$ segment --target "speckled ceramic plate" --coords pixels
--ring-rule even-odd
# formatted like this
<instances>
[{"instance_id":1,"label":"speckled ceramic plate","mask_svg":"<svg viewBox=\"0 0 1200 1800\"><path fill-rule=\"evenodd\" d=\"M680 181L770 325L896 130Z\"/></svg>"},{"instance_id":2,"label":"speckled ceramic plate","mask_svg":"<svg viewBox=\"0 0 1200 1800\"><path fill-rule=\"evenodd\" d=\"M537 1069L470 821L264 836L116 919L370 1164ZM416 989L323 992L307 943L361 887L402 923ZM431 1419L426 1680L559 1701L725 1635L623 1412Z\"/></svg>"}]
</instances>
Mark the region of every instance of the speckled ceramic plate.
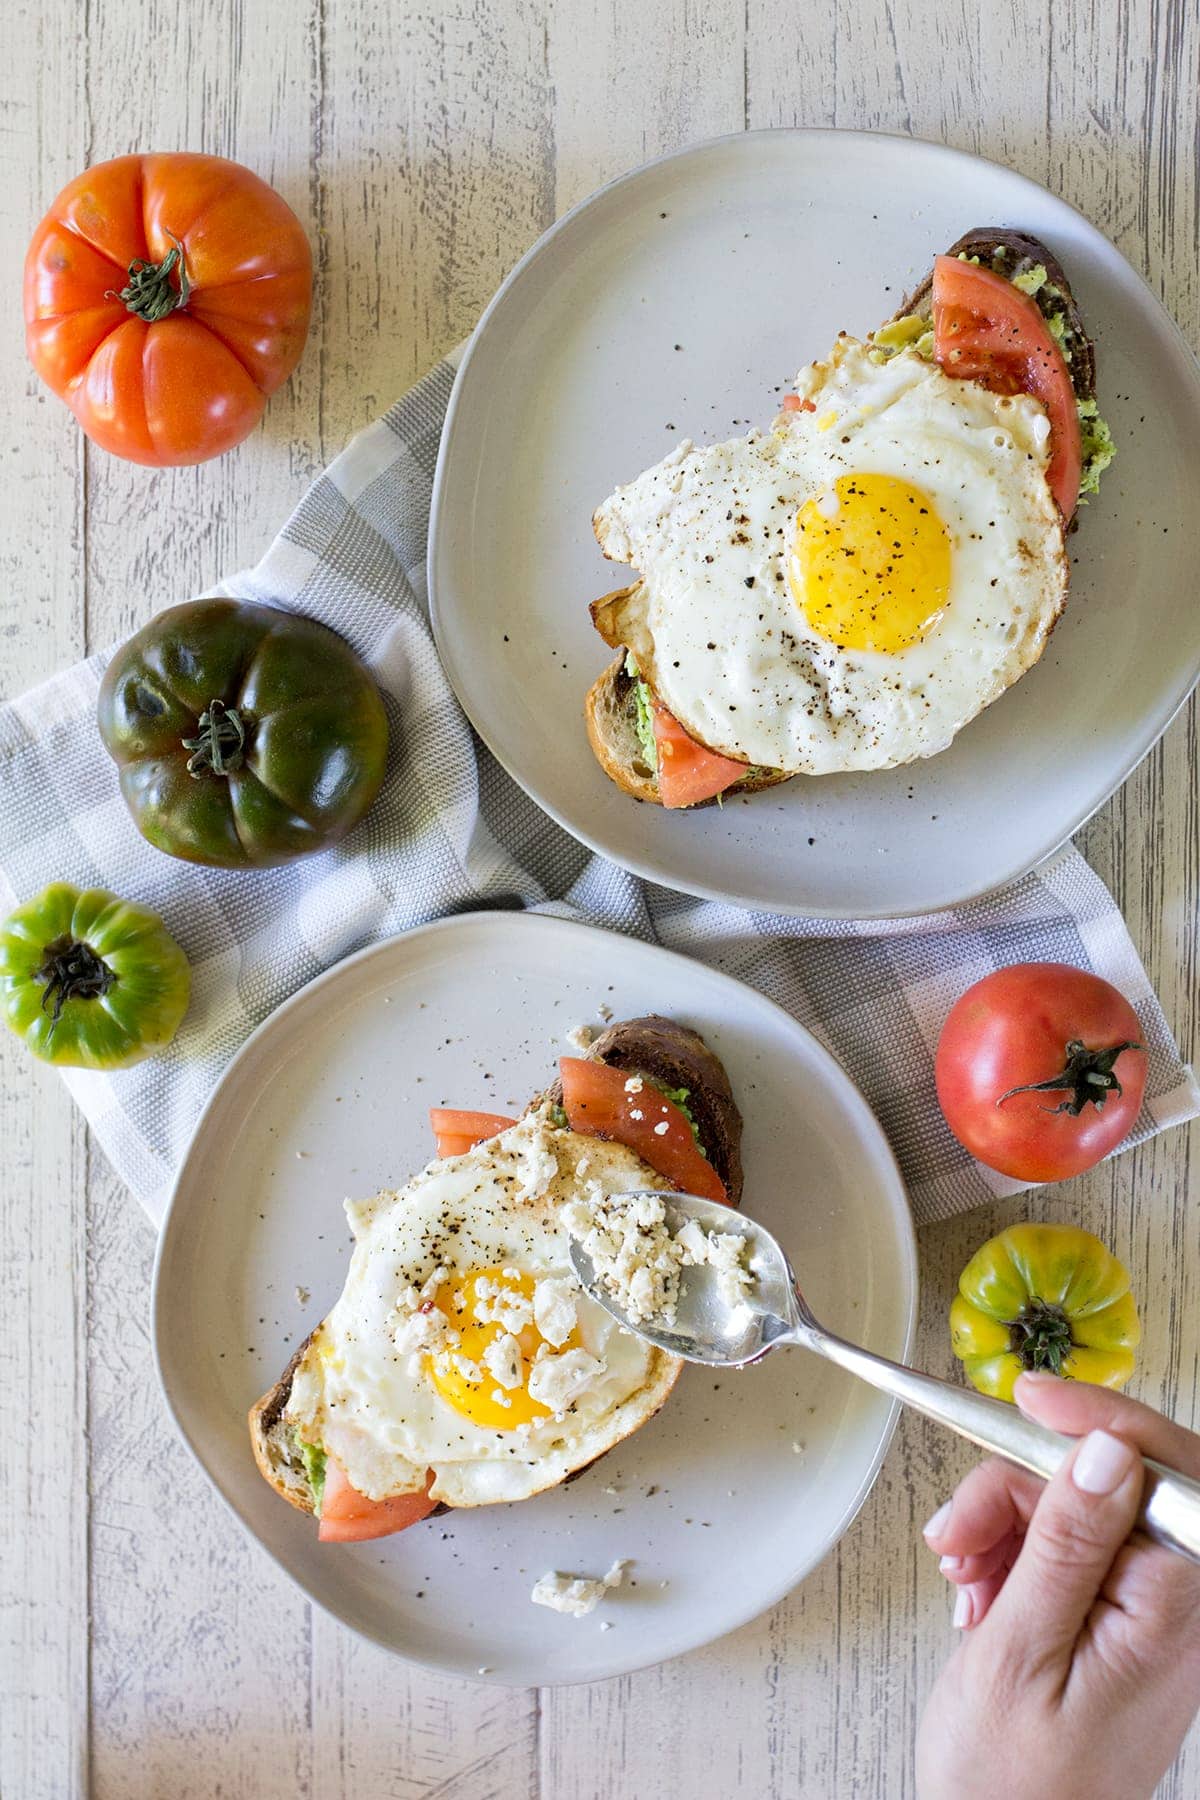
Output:
<instances>
[{"instance_id":1,"label":"speckled ceramic plate","mask_svg":"<svg viewBox=\"0 0 1200 1800\"><path fill-rule=\"evenodd\" d=\"M569 1486L516 1505L455 1512L373 1545L320 1547L313 1523L280 1501L258 1475L247 1440L246 1411L341 1292L350 1244L341 1199L400 1183L431 1156L427 1106L444 1102L514 1113L547 1082L570 1028L610 1007L618 1018L656 1009L696 1026L724 1059L745 1119L746 1201L792 1252L816 1311L832 1326L895 1358L907 1353L917 1293L914 1239L900 1177L879 1125L840 1067L793 1018L741 984L672 953L568 922L527 915L475 913L412 932L353 957L303 990L259 1028L230 1066L204 1113L178 1180L160 1241L153 1305L156 1350L165 1394L183 1435L233 1512L309 1597L354 1630L427 1667L521 1685L595 1680L664 1659L710 1641L775 1603L829 1551L865 1499L891 1431L892 1409L879 1395L800 1351L780 1352L756 1368L723 1377L688 1368L662 1414ZM529 1603L531 1585L548 1568L602 1574L616 1557L632 1558L631 1580L585 1620L559 1616Z\"/></svg>"},{"instance_id":2,"label":"speckled ceramic plate","mask_svg":"<svg viewBox=\"0 0 1200 1800\"><path fill-rule=\"evenodd\" d=\"M483 739L532 797L580 839L640 874L686 891L799 915L889 917L943 908L1016 879L1065 840L1134 768L1190 691L1200 667L1200 620L1192 574L1200 559L1200 370L1173 322L1120 253L1079 213L1029 180L989 162L933 144L871 133L797 130L742 134L660 160L603 189L557 223L515 269L481 320L460 370L443 437L431 528L429 579L437 643L454 688ZM1099 397L1120 453L1071 541L1071 603L1039 665L934 758L890 772L807 779L690 815L635 804L606 780L585 741L583 695L611 655L590 625L588 602L623 583L622 569L602 559L589 528L594 506L688 436L703 443L768 423L799 366L824 354L841 327L862 334L890 313L939 252L969 227L995 223L1032 230L1059 255L1098 345Z\"/></svg>"}]
</instances>

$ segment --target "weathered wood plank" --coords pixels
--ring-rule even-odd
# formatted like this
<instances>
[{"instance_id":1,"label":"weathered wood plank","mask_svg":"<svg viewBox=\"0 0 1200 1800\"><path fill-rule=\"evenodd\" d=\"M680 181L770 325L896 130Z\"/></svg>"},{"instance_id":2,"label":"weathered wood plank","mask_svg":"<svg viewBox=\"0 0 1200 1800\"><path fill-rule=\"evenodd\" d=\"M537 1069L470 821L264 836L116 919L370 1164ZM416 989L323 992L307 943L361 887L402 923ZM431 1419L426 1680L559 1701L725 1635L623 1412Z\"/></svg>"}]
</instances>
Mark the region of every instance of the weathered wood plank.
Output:
<instances>
[{"instance_id":1,"label":"weathered wood plank","mask_svg":"<svg viewBox=\"0 0 1200 1800\"><path fill-rule=\"evenodd\" d=\"M84 1235L85 1134L58 1079L47 1070L34 1070L13 1039L0 1046L0 1140L4 1154L3 1203L0 1208L0 1442L4 1442L10 1520L0 1543L0 1789L13 1795L79 1797L87 1793L88 1561ZM25 362L12 304L0 377L4 480L0 496L0 690L14 694L79 655L83 642L85 590L81 572L87 508L78 438ZM1 112L8 179L0 186L0 256L12 279L44 204L86 156L86 120L79 108L83 79L75 10L62 0L11 8L5 34L6 77Z\"/></svg>"}]
</instances>

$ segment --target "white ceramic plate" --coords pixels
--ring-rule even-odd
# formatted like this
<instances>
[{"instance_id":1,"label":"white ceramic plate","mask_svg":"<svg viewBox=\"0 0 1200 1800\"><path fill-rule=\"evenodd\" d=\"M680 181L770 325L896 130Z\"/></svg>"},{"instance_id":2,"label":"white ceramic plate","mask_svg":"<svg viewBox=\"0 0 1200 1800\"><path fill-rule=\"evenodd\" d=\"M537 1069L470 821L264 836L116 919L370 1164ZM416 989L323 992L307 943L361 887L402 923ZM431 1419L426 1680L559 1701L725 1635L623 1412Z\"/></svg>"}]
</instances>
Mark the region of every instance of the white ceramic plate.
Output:
<instances>
[{"instance_id":1,"label":"white ceramic plate","mask_svg":"<svg viewBox=\"0 0 1200 1800\"><path fill-rule=\"evenodd\" d=\"M863 133L799 130L741 134L656 162L602 190L555 225L513 272L483 317L461 368L443 436L431 528L429 574L436 641L455 690L486 743L535 800L579 838L638 873L686 891L801 915L894 916L946 907L1015 879L1067 838L1134 768L1190 691L1200 667L1200 615L1193 592L1200 548L1200 371L1173 322L1117 250L1078 213L1029 180L978 158L920 141ZM589 751L581 719L585 691L611 655L590 625L588 603L625 579L597 550L589 524L596 504L688 436L708 442L769 422L799 366L825 353L840 327L862 334L890 313L939 252L970 226L995 223L1030 229L1059 254L1098 346L1099 396L1120 453L1072 541L1072 602L1039 666L967 729L944 755L893 772L799 780L755 798L678 816L632 802L607 781Z\"/></svg>"},{"instance_id":2,"label":"white ceramic plate","mask_svg":"<svg viewBox=\"0 0 1200 1800\"><path fill-rule=\"evenodd\" d=\"M426 1666L523 1685L594 1680L670 1657L718 1637L780 1599L834 1544L864 1500L891 1432L891 1408L875 1393L799 1351L779 1353L754 1370L722 1376L688 1368L663 1413L570 1486L515 1505L456 1512L383 1542L345 1549L319 1546L313 1524L276 1497L258 1475L247 1440L246 1411L341 1292L350 1241L340 1201L401 1182L431 1156L426 1107L440 1101L515 1112L548 1081L569 1028L609 1005L618 1018L656 1009L696 1025L725 1060L745 1119L746 1201L790 1249L819 1317L877 1350L903 1358L910 1342L916 1290L915 1244L900 1177L878 1123L838 1065L792 1018L741 984L661 949L556 919L476 913L415 931L349 959L282 1006L244 1046L213 1095L179 1177L160 1242L153 1307L156 1349L165 1395L187 1443L244 1525L311 1598L354 1630ZM603 1574L615 1557L633 1558L632 1580L586 1620L574 1620L531 1605L528 1592L548 1568Z\"/></svg>"}]
</instances>

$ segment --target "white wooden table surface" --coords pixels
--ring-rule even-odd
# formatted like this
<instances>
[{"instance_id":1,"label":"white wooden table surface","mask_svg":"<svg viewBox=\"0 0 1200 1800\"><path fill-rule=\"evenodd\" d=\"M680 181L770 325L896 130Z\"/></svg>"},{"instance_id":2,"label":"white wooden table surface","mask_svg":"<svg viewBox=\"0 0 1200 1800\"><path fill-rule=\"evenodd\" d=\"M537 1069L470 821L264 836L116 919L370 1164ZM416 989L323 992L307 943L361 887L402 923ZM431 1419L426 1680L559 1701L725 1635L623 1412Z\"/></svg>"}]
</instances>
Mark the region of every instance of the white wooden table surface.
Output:
<instances>
[{"instance_id":1,"label":"white wooden table surface","mask_svg":"<svg viewBox=\"0 0 1200 1800\"><path fill-rule=\"evenodd\" d=\"M3 692L13 693L256 555L316 472L470 326L505 271L554 217L601 181L669 147L745 127L794 123L887 128L981 150L1048 184L1108 231L1200 344L1200 198L1197 177L1199 10L1187 0L805 0L560 0L410 0L193 0L180 8L136 0L8 0L2 37L0 635ZM569 1691L507 1692L414 1673L315 1614L233 1524L173 1434L157 1392L146 1323L152 1232L103 1164L57 1083L6 1043L0 1051L0 1423L7 1523L0 1537L0 1790L8 1800L93 1794L105 1800L378 1800L641 1800L670 1791L708 1800L777 1796L906 1800L917 1709L951 1643L949 1598L917 1531L968 1465L969 1452L916 1420L903 1422L874 1493L838 1552L774 1613L706 1651L618 1682ZM89 162L131 149L198 147L244 159L280 188L305 222L318 255L315 326L298 374L245 447L202 468L155 474L92 452L21 353L19 268L29 234L58 187ZM1145 1313L1142 1396L1192 1421L1200 1350L1199 1137L1178 1131L1071 1184L924 1233L922 1360L947 1368L945 1309L959 1265L986 1234L1021 1213L1086 1222L1130 1263ZM1115 890L1186 1053L1196 1051L1200 856L1196 716L1191 710L1081 836L1086 853ZM1161 1791L1178 1798L1200 1792L1200 1730Z\"/></svg>"}]
</instances>

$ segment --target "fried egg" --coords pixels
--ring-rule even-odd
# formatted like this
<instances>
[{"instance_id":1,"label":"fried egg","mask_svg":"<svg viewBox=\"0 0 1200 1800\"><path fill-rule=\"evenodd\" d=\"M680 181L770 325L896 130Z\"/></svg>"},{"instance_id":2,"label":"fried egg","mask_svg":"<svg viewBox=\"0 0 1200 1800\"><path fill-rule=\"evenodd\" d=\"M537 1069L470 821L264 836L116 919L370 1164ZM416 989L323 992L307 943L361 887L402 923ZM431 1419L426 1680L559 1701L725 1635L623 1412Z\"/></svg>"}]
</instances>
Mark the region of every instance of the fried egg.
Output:
<instances>
[{"instance_id":1,"label":"fried egg","mask_svg":"<svg viewBox=\"0 0 1200 1800\"><path fill-rule=\"evenodd\" d=\"M594 520L604 554L639 571L638 583L597 606L597 621L608 640L626 647L654 691L690 734L713 751L768 769L811 774L885 768L935 754L1038 659L1065 600L1069 576L1062 522L1048 485L1049 423L1041 403L1026 395L996 396L974 381L953 379L912 349L880 363L870 345L842 336L827 362L812 365L797 381L800 408L782 414L773 430L703 448L688 443L604 502Z\"/></svg>"},{"instance_id":2,"label":"fried egg","mask_svg":"<svg viewBox=\"0 0 1200 1800\"><path fill-rule=\"evenodd\" d=\"M558 1129L544 1108L466 1154L432 1163L403 1189L345 1205L355 1244L343 1293L315 1335L293 1377L286 1417L302 1436L337 1458L355 1489L374 1500L424 1489L432 1470L431 1498L459 1507L522 1499L554 1485L629 1435L658 1409L674 1384L681 1364L620 1327L582 1290L571 1269L563 1208L583 1195L661 1186L661 1180L627 1148Z\"/></svg>"}]
</instances>

